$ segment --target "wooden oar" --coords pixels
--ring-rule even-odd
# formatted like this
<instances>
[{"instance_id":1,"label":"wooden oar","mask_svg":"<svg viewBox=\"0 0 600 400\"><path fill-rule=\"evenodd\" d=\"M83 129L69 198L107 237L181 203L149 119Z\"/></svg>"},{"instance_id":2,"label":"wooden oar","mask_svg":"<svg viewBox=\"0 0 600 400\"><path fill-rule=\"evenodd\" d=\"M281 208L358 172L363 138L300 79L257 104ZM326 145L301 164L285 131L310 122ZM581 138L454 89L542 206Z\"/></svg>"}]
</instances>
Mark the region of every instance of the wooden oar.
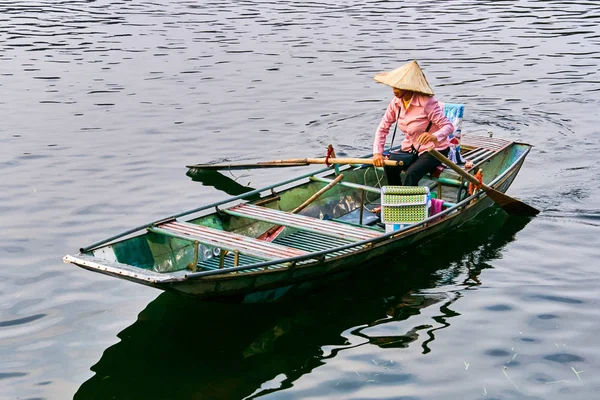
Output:
<instances>
[{"instance_id":1,"label":"wooden oar","mask_svg":"<svg viewBox=\"0 0 600 400\"><path fill-rule=\"evenodd\" d=\"M308 199L300 205L291 211L292 214L296 214L305 208L324 193L342 180L344 176L340 174L332 181L324 187L319 190ZM271 242L278 237L278 236L285 227L277 225L266 231L258 237L259 240L263 240Z\"/></svg>"},{"instance_id":2,"label":"wooden oar","mask_svg":"<svg viewBox=\"0 0 600 400\"><path fill-rule=\"evenodd\" d=\"M294 167L301 166L305 166L311 164L345 164L368 165L374 165L373 159L367 158L299 158L297 159L290 159L266 161L254 163L236 164L206 164L188 165L187 168L192 169L219 170L236 170L243 169L266 168ZM395 167L394 166L403 166L402 161L384 160L385 166Z\"/></svg>"},{"instance_id":3,"label":"wooden oar","mask_svg":"<svg viewBox=\"0 0 600 400\"><path fill-rule=\"evenodd\" d=\"M474 176L468 173L436 150L432 148L429 153L465 179L477 186L482 188L487 195L503 209L510 214L529 216L536 216L540 211L535 208L479 182Z\"/></svg>"}]
</instances>

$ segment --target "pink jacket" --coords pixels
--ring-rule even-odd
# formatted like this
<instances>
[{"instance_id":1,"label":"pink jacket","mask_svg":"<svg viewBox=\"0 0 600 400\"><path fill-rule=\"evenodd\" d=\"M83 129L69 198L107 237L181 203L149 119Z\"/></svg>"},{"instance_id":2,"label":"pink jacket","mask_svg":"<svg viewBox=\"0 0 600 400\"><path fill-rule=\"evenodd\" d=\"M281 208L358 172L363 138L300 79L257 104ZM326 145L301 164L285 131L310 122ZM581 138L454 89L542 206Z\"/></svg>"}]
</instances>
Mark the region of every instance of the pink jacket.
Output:
<instances>
[{"instance_id":1,"label":"pink jacket","mask_svg":"<svg viewBox=\"0 0 600 400\"><path fill-rule=\"evenodd\" d=\"M394 97L389 104L385 113L382 118L377 130L373 146L373 153L383 153L385 142L391 126L396 122L398 116L398 124L397 135L399 135L401 130L404 134L404 139L402 142L402 150L406 151L410 150L412 144L416 150L419 145L416 140L427 128L429 121L433 122L429 132L433 134L439 139L435 147L432 141L422 145L419 149L419 154L434 147L437 150L443 150L449 146L448 136L454 131L454 125L444 116L443 111L438 102L435 98L417 93L415 92L407 112L400 98Z\"/></svg>"}]
</instances>

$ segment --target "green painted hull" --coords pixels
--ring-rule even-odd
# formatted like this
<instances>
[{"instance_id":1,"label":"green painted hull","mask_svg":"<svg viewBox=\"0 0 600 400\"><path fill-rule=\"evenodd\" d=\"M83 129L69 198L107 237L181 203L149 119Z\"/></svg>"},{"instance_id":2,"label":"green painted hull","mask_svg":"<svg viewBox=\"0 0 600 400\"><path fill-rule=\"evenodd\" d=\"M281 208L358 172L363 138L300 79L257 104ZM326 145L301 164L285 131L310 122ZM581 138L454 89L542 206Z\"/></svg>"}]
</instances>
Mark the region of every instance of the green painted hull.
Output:
<instances>
[{"instance_id":1,"label":"green painted hull","mask_svg":"<svg viewBox=\"0 0 600 400\"><path fill-rule=\"evenodd\" d=\"M75 256L66 256L64 260L86 269L164 290L209 300L253 302L274 301L293 293L343 277L362 267L373 267L373 261L379 258L406 251L419 242L455 228L471 220L494 203L482 190L462 200L443 212L402 230L387 234L383 231L374 239L351 242L324 238L318 235L299 234L298 230L287 228L281 242L306 251L306 255L274 260L263 260L246 257L236 266L225 263L220 268L215 264L216 256L198 263L200 270L194 273L185 267L197 258L193 241L149 232L146 228L157 223L140 227L83 249ZM267 207L289 212L325 185L305 175L264 189L248 192L224 201L177 215L194 217L186 222L255 238L274 224L249 219L223 215L222 211L230 204L246 200ZM513 143L484 161L480 166L484 173L484 182L500 192L505 192L516 177L530 149L530 145ZM324 215L336 219L360 206L365 194L350 185L345 186L337 185L305 209L301 214L317 218ZM342 170L344 181L360 185L366 183L374 186L382 175L372 168L357 168L350 166ZM331 169L324 169L313 174L326 178L336 177ZM451 194L445 190L448 196L456 196L456 188Z\"/></svg>"}]
</instances>

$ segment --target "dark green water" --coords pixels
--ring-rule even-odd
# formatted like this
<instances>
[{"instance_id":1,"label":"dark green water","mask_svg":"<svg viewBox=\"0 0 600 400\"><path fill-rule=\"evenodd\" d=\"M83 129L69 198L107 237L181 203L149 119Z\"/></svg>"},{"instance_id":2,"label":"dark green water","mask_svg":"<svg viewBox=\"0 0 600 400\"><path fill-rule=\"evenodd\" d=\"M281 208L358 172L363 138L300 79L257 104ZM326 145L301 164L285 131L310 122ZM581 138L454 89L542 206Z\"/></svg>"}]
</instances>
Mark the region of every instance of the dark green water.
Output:
<instances>
[{"instance_id":1,"label":"dark green water","mask_svg":"<svg viewBox=\"0 0 600 400\"><path fill-rule=\"evenodd\" d=\"M299 2L142 2L101 0L93 2L0 2L0 354L0 398L13 399L379 399L594 399L600 391L599 233L600 217L600 132L597 121L600 104L600 3L595 1ZM247 162L323 155L331 142L339 156L370 154L374 132L392 92L372 79L375 74L417 58L439 100L466 104L463 131L530 143L535 145L509 193L543 210L534 220L514 219L495 209L466 226L406 253L375 261L359 274L281 304L253 305L211 304L178 297L62 264L62 256L88 244L150 221L308 172L304 168L240 172L191 180L184 165L224 161Z\"/></svg>"}]
</instances>

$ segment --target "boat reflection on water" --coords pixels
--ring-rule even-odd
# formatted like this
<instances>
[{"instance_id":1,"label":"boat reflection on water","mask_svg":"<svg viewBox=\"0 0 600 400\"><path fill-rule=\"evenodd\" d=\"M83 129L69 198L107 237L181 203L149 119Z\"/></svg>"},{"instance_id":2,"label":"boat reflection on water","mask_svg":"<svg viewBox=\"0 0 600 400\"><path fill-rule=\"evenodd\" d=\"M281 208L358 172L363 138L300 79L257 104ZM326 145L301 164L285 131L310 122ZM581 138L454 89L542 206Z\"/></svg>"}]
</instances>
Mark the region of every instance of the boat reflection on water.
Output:
<instances>
[{"instance_id":1,"label":"boat reflection on water","mask_svg":"<svg viewBox=\"0 0 600 400\"><path fill-rule=\"evenodd\" d=\"M249 186L245 186L237 182L237 180L229 177L217 171L209 170L193 170L191 169L185 174L195 182L199 182L206 186L212 187L220 191L222 191L231 196L236 196L255 190L255 189Z\"/></svg>"},{"instance_id":2,"label":"boat reflection on water","mask_svg":"<svg viewBox=\"0 0 600 400\"><path fill-rule=\"evenodd\" d=\"M443 294L423 294L423 290L458 283L464 288L480 285L480 271L490 267L488 261L498 258L502 250L527 223L528 219L507 216L494 207L468 225L420 246L407 254L372 261L380 265L371 272L366 268L346 279L320 291L279 303L263 304L227 304L203 302L166 293L162 294L140 313L136 322L118 334L120 342L106 349L99 362L91 368L96 374L81 385L74 399L155 399L174 398L197 399L227 399L252 397L291 387L292 383L344 349L368 343L383 347L407 347L416 341L422 332L428 338L421 343L422 351L427 353L437 330L450 327L450 318L460 315L451 310L452 303L466 292ZM353 327L370 327L395 321L407 321L423 309L435 305L440 310L433 325L419 325L393 336L369 336L365 329L352 330L352 345L342 333ZM278 377L277 387L262 387L266 383ZM338 350L325 352L324 348L332 346ZM453 243L445 247L440 252L440 243Z\"/></svg>"}]
</instances>

